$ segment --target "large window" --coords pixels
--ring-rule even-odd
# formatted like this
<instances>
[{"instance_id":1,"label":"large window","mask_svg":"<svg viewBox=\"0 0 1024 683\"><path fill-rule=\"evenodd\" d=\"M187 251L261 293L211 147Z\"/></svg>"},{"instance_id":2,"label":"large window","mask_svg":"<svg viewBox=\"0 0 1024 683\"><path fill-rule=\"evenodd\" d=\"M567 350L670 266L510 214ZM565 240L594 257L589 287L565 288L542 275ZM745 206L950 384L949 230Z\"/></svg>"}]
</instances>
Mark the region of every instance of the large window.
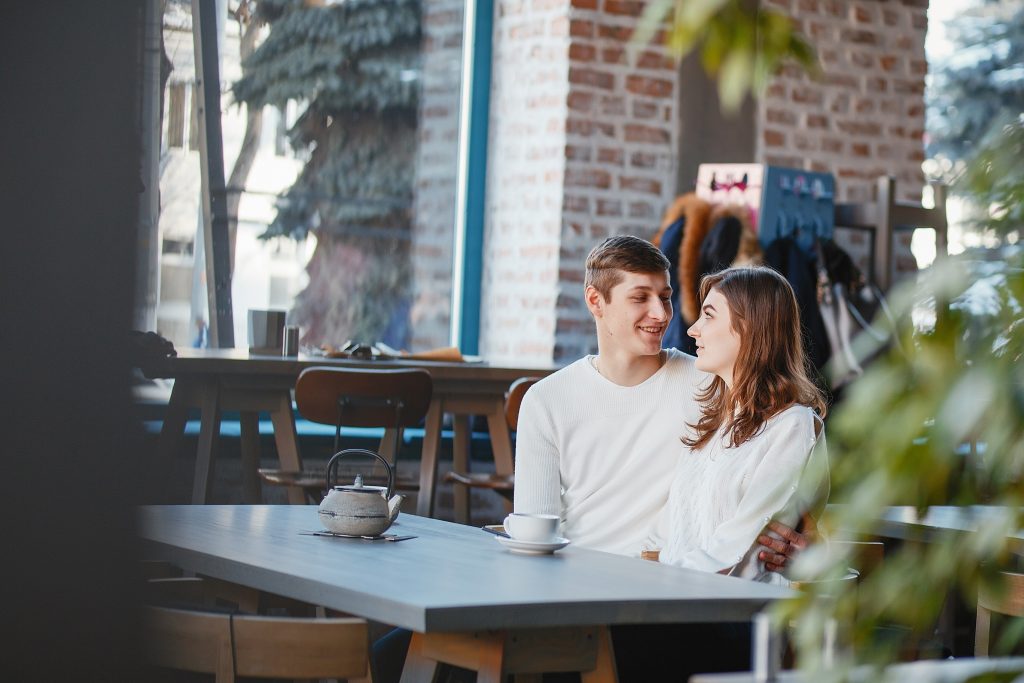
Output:
<instances>
[{"instance_id":1,"label":"large window","mask_svg":"<svg viewBox=\"0 0 1024 683\"><path fill-rule=\"evenodd\" d=\"M295 0L261 0L257 2L228 2L219 33L223 151L233 265L232 291L235 344L246 346L248 309L287 309L290 322L301 326L303 344L341 346L345 341L384 342L399 349L446 345L449 333L462 53L463 2L452 0L344 0L332 3ZM191 2L167 2L163 22L164 50L170 70L163 93L160 236L162 247L157 330L178 345L203 345L208 316L202 232L196 75Z\"/></svg>"}]
</instances>

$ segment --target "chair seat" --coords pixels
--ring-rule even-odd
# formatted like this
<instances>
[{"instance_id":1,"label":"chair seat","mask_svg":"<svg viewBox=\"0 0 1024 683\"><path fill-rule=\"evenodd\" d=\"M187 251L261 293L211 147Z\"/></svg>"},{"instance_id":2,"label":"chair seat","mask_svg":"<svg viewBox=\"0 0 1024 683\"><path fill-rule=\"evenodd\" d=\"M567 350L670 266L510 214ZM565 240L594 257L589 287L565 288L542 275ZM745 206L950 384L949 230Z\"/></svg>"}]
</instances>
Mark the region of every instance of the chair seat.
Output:
<instances>
[{"instance_id":1,"label":"chair seat","mask_svg":"<svg viewBox=\"0 0 1024 683\"><path fill-rule=\"evenodd\" d=\"M514 475L504 475L493 473L463 473L452 471L445 474L445 480L451 482L456 482L470 487L491 489L500 492L510 492L514 490Z\"/></svg>"},{"instance_id":2,"label":"chair seat","mask_svg":"<svg viewBox=\"0 0 1024 683\"><path fill-rule=\"evenodd\" d=\"M515 476L511 474L497 474L493 472L450 472L444 475L444 480L462 484L471 488L485 488L491 490L506 500L511 501L515 491ZM469 516L467 512L467 521Z\"/></svg>"}]
</instances>

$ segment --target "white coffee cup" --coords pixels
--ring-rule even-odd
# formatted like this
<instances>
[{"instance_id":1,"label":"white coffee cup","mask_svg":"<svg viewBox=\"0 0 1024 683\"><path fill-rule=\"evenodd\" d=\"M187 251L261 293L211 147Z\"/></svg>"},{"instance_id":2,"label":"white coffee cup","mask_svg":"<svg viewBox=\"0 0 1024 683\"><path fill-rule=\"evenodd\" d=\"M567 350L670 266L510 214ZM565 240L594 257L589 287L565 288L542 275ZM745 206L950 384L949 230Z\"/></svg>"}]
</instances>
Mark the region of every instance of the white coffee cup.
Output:
<instances>
[{"instance_id":1,"label":"white coffee cup","mask_svg":"<svg viewBox=\"0 0 1024 683\"><path fill-rule=\"evenodd\" d=\"M541 543L552 542L558 538L560 519L557 515L521 513L511 513L504 519L504 530L514 539L524 541Z\"/></svg>"}]
</instances>

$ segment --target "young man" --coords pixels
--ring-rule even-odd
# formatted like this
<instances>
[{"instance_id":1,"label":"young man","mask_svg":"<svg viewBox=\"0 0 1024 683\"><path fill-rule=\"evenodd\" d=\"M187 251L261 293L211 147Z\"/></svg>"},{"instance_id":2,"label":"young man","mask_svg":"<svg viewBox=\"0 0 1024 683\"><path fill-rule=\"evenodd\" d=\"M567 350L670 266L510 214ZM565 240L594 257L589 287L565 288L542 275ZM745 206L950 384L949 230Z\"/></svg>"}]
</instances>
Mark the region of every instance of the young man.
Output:
<instances>
[{"instance_id":1,"label":"young man","mask_svg":"<svg viewBox=\"0 0 1024 683\"><path fill-rule=\"evenodd\" d=\"M662 547L662 532L654 529L667 498L686 423L695 423L700 417L695 395L709 377L694 367L694 358L674 349L660 348L672 311L667 258L652 244L633 236L617 236L607 239L592 250L586 261L585 300L597 326L598 355L584 357L539 382L526 394L521 408L517 435L515 511L561 515L563 532L575 545L638 557L642 550ZM763 535L758 541L767 547L761 555L771 569L783 566L788 555L805 544L803 536L788 528L772 524L782 540Z\"/></svg>"}]
</instances>

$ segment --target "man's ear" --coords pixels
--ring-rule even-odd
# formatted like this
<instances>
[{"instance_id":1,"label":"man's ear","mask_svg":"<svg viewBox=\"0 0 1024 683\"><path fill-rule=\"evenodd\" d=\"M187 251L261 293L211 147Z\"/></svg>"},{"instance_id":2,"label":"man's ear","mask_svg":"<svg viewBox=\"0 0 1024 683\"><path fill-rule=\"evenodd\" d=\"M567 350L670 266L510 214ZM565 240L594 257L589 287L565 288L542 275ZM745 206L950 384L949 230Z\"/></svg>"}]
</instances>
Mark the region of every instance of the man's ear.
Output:
<instances>
[{"instance_id":1,"label":"man's ear","mask_svg":"<svg viewBox=\"0 0 1024 683\"><path fill-rule=\"evenodd\" d=\"M588 309L595 318L599 318L603 316L603 310L606 302L602 294L592 285L588 285L585 289L585 299Z\"/></svg>"}]
</instances>

